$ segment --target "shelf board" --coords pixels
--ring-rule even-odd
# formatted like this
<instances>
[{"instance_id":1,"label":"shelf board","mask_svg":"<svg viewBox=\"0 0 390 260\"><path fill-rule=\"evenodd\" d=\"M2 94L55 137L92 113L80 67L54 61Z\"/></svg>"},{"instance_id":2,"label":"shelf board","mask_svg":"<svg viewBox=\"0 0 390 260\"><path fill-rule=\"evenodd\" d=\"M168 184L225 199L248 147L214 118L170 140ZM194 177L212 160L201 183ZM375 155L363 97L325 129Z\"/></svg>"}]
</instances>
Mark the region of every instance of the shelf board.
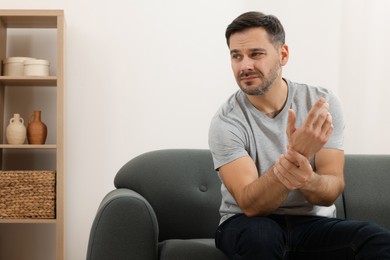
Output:
<instances>
[{"instance_id":1,"label":"shelf board","mask_svg":"<svg viewBox=\"0 0 390 260\"><path fill-rule=\"evenodd\" d=\"M63 15L63 10L0 10L0 18L3 22L7 28L57 28L57 17Z\"/></svg>"},{"instance_id":2,"label":"shelf board","mask_svg":"<svg viewBox=\"0 0 390 260\"><path fill-rule=\"evenodd\" d=\"M2 83L7 86L50 86L55 87L57 83L57 78L56 76L36 77L31 77L23 76L19 77L7 76L0 76L0 83Z\"/></svg>"},{"instance_id":3,"label":"shelf board","mask_svg":"<svg viewBox=\"0 0 390 260\"><path fill-rule=\"evenodd\" d=\"M15 145L9 144L0 144L0 150L1 148L14 149L56 149L57 147L57 145L55 144L46 144L42 145L28 144Z\"/></svg>"},{"instance_id":4,"label":"shelf board","mask_svg":"<svg viewBox=\"0 0 390 260\"><path fill-rule=\"evenodd\" d=\"M54 224L56 223L56 219L1 219L0 217L0 224Z\"/></svg>"}]
</instances>

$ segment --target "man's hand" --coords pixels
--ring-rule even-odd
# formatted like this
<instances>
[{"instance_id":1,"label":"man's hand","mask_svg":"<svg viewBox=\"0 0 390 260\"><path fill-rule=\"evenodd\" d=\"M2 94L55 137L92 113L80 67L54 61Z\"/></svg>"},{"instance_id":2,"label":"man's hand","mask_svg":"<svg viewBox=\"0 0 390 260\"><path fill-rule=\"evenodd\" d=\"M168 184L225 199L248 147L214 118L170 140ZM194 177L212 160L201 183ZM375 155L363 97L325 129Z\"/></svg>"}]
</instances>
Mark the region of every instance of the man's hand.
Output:
<instances>
[{"instance_id":1,"label":"man's hand","mask_svg":"<svg viewBox=\"0 0 390 260\"><path fill-rule=\"evenodd\" d=\"M314 174L313 170L307 158L295 151L288 149L286 155L281 155L279 159L275 162L275 166L273 170L274 174L285 187L290 190L298 189L303 187L310 181Z\"/></svg>"},{"instance_id":2,"label":"man's hand","mask_svg":"<svg viewBox=\"0 0 390 260\"><path fill-rule=\"evenodd\" d=\"M333 130L332 118L329 112L329 104L324 100L326 99L321 98L316 102L310 110L305 120L300 128L296 128L296 116L295 111L289 109L288 124L286 132L288 137L289 147L303 155L308 159L312 157L315 153L319 151L328 140L332 134Z\"/></svg>"},{"instance_id":3,"label":"man's hand","mask_svg":"<svg viewBox=\"0 0 390 260\"><path fill-rule=\"evenodd\" d=\"M345 185L343 176L344 160L344 153L342 150L332 149L321 149L316 155L316 172L313 171L307 158L293 150L289 149L286 154L281 156L279 160L277 160L273 168L273 174L279 182L289 190L299 189L300 191L310 203L314 205L327 206L332 205L342 192Z\"/></svg>"}]
</instances>

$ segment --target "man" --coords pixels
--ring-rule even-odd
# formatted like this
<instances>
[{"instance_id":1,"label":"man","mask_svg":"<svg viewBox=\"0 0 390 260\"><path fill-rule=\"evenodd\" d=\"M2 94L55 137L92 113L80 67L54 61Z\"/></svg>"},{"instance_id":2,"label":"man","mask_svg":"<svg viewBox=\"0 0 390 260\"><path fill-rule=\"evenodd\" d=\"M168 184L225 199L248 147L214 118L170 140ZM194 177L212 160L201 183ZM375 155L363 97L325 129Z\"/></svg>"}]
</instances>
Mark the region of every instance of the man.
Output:
<instances>
[{"instance_id":1,"label":"man","mask_svg":"<svg viewBox=\"0 0 390 260\"><path fill-rule=\"evenodd\" d=\"M344 189L343 169L344 165L343 138L344 122L341 104L337 97L327 89L295 83L282 77L282 67L288 63L289 50L286 44L283 26L275 16L254 12L248 12L237 17L226 29L226 38L230 53L233 73L240 88L220 109L212 120L209 135L209 143L215 167L222 181L221 221L216 233L216 246L232 259L390 259L390 232L382 227L364 222L336 219L334 202Z\"/></svg>"}]
</instances>

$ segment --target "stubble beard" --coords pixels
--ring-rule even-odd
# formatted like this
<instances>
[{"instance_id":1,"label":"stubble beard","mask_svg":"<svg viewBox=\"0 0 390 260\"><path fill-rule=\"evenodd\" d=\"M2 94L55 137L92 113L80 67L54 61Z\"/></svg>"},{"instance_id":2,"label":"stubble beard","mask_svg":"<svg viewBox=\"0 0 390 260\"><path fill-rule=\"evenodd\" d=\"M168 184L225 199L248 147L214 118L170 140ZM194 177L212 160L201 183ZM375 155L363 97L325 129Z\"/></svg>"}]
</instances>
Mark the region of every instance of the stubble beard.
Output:
<instances>
[{"instance_id":1,"label":"stubble beard","mask_svg":"<svg viewBox=\"0 0 390 260\"><path fill-rule=\"evenodd\" d=\"M281 66L277 64L273 67L273 69L267 74L269 75L265 76L260 72L243 72L239 74L238 81L239 87L240 87L242 91L248 95L259 96L259 95L263 95L269 91L278 77L280 73ZM240 80L242 74L247 75L254 75L259 76L257 77L263 81L256 86L254 86L255 82L254 81L242 82Z\"/></svg>"}]
</instances>

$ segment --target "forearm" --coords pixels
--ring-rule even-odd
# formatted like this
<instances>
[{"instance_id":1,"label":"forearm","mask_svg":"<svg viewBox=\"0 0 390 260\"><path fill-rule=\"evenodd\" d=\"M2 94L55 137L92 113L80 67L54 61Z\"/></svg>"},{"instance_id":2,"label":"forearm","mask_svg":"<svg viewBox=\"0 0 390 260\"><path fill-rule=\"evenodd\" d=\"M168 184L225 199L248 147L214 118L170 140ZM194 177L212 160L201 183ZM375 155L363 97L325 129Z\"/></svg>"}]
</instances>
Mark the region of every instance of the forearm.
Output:
<instances>
[{"instance_id":1,"label":"forearm","mask_svg":"<svg viewBox=\"0 0 390 260\"><path fill-rule=\"evenodd\" d=\"M246 186L238 197L239 202L238 203L241 209L248 216L265 216L270 214L274 212L282 203L286 198L289 192L289 190L281 183L278 180L272 173L274 166L264 174L256 180L250 184Z\"/></svg>"},{"instance_id":2,"label":"forearm","mask_svg":"<svg viewBox=\"0 0 390 260\"><path fill-rule=\"evenodd\" d=\"M289 189L278 180L273 173L274 166L260 176L258 170L251 157L247 156L244 156L220 167L219 171L222 181L231 194L234 198L237 204L244 214L248 216L265 216L274 212L284 201L289 193Z\"/></svg>"},{"instance_id":3,"label":"forearm","mask_svg":"<svg viewBox=\"0 0 390 260\"><path fill-rule=\"evenodd\" d=\"M344 182L340 178L333 175L318 174L314 172L311 179L301 188L299 189L308 201L313 205L328 206L332 205L338 197L342 192L344 187Z\"/></svg>"}]
</instances>

